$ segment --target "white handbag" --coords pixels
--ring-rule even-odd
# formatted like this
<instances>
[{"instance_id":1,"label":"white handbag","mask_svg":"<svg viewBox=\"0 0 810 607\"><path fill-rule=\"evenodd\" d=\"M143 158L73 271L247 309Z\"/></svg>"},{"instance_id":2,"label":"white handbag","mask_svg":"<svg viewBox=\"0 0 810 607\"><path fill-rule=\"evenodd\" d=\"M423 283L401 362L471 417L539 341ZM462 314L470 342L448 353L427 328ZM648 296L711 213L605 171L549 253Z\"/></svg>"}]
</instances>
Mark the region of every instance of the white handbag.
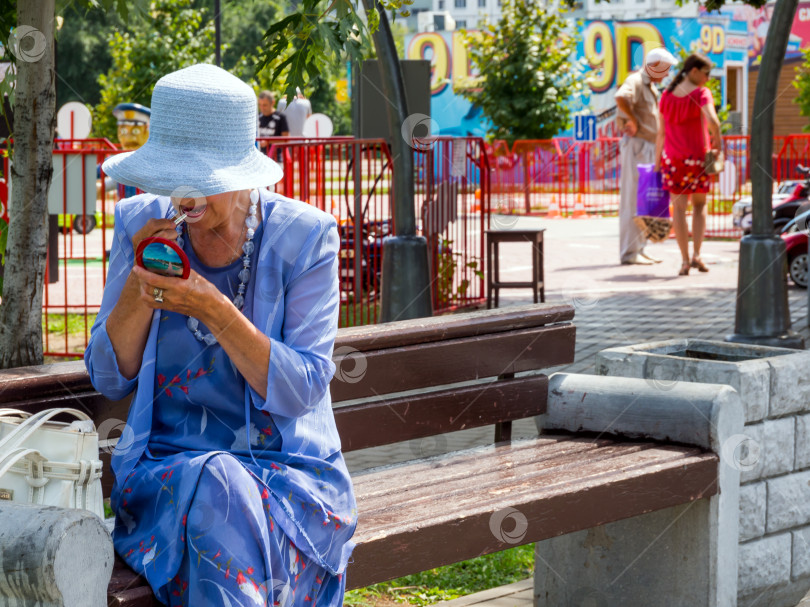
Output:
<instances>
[{"instance_id":1,"label":"white handbag","mask_svg":"<svg viewBox=\"0 0 810 607\"><path fill-rule=\"evenodd\" d=\"M14 502L87 509L104 519L103 499L101 485L102 463L99 459L98 435L90 417L78 410L67 408L55 408L33 414L13 409L0 409L0 499ZM80 421L71 423L51 421L53 417L62 413L73 415Z\"/></svg>"}]
</instances>

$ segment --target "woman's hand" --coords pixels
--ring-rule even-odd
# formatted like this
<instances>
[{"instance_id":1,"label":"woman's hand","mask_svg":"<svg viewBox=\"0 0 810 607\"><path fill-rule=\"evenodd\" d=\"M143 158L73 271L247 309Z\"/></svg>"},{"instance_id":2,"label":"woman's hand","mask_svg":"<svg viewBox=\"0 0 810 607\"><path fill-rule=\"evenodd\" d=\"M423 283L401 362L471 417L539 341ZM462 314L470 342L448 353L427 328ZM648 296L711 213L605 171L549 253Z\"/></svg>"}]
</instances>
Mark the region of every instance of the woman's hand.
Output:
<instances>
[{"instance_id":1,"label":"woman's hand","mask_svg":"<svg viewBox=\"0 0 810 607\"><path fill-rule=\"evenodd\" d=\"M215 318L222 304L229 303L226 296L219 291L213 284L192 269L187 279L163 276L144 269L139 266L134 266L132 272L139 282L139 299L141 303L152 309L163 309L194 317L198 319L207 325L211 324L210 319ZM155 288L163 290L162 296L163 302L155 301Z\"/></svg>"},{"instance_id":2,"label":"woman's hand","mask_svg":"<svg viewBox=\"0 0 810 607\"><path fill-rule=\"evenodd\" d=\"M148 220L144 226L133 236L132 240L133 250L137 251L138 245L145 239L151 237L159 237L173 241L177 239L177 233L175 229L174 221L170 219L161 219L153 218Z\"/></svg>"}]
</instances>

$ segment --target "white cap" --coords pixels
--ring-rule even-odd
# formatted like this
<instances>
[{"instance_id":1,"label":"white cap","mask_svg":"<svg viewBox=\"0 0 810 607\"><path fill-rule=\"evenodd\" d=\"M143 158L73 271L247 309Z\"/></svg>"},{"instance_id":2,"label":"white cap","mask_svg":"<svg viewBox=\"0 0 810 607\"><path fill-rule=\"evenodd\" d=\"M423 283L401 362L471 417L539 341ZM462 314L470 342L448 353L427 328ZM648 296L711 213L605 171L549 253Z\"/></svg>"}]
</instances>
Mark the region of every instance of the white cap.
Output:
<instances>
[{"instance_id":1,"label":"white cap","mask_svg":"<svg viewBox=\"0 0 810 607\"><path fill-rule=\"evenodd\" d=\"M678 60L668 51L662 47L658 47L648 52L645 59L645 65L653 64L663 62L671 66L676 65Z\"/></svg>"}]
</instances>

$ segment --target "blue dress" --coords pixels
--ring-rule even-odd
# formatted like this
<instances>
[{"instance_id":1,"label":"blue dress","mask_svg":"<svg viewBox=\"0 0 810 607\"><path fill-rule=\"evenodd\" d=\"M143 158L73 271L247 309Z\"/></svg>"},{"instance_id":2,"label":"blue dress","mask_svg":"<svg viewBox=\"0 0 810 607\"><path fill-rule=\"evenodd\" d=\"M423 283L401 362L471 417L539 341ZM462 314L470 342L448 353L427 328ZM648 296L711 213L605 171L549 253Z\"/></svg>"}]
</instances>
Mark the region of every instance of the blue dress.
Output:
<instances>
[{"instance_id":1,"label":"blue dress","mask_svg":"<svg viewBox=\"0 0 810 607\"><path fill-rule=\"evenodd\" d=\"M221 346L199 342L187 328L185 316L164 310L160 315L157 340L152 429L147 448L122 485L114 537L115 547L129 565L148 580L160 602L173 606L256 606L341 605L345 588L344 574L332 571L324 556L333 544L348 542L354 528L355 511L350 479L340 451L322 459L302 454L282 453L280 433L271 413L244 404L245 381ZM201 264L186 237L183 247L194 269L232 299L238 287L241 258L226 267L214 268ZM243 313L251 319L252 298L247 298ZM250 263L254 269L259 251L257 246ZM261 243L261 223L253 242ZM210 332L200 322L203 333Z\"/></svg>"}]
</instances>

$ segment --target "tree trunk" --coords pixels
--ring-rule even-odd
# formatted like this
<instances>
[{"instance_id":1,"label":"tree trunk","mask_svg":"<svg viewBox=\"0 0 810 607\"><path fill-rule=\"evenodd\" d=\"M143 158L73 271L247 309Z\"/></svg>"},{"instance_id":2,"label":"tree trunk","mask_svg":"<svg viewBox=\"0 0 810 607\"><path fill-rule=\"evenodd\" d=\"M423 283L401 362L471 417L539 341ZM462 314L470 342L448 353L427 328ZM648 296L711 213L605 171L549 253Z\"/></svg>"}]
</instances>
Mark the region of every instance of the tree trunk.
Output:
<instances>
[{"instance_id":1,"label":"tree trunk","mask_svg":"<svg viewBox=\"0 0 810 607\"><path fill-rule=\"evenodd\" d=\"M752 191L752 234L766 236L773 234L772 202L773 176L773 141L775 101L779 79L790 34L797 7L798 0L778 0L774 9L768 30L765 47L760 64L752 115L751 143ZM783 88L790 83L782 83Z\"/></svg>"},{"instance_id":2,"label":"tree trunk","mask_svg":"<svg viewBox=\"0 0 810 607\"><path fill-rule=\"evenodd\" d=\"M55 104L54 39L54 0L18 0L18 30L22 39L16 41L20 48L16 54L17 78L14 108L15 126L11 172L13 187L9 208L9 230L0 316L0 368L39 364L43 361L41 318L47 243L47 198L52 176L52 158Z\"/></svg>"},{"instance_id":3,"label":"tree trunk","mask_svg":"<svg viewBox=\"0 0 810 607\"><path fill-rule=\"evenodd\" d=\"M411 236L416 234L415 227L413 169L413 154L410 145L401 134L402 126L408 115L407 101L400 63L385 9L375 0L363 0L367 11L376 5L380 17L379 29L372 35L379 64L383 93L388 102L385 106L391 137L390 142L393 166L393 180L395 224L397 236Z\"/></svg>"},{"instance_id":4,"label":"tree trunk","mask_svg":"<svg viewBox=\"0 0 810 607\"><path fill-rule=\"evenodd\" d=\"M770 24L760 67L754 102L751 147L753 232L740 240L740 247L735 322L735 333L725 338L731 342L804 349L804 339L790 330L791 322L787 290L785 242L773 232L772 209L772 158L775 100L779 77L798 0L777 0Z\"/></svg>"},{"instance_id":5,"label":"tree trunk","mask_svg":"<svg viewBox=\"0 0 810 607\"><path fill-rule=\"evenodd\" d=\"M428 261L427 242L423 236L417 236L414 203L414 175L412 141L407 141L402 134L402 127L408 116L407 102L401 68L387 15L378 0L362 0L367 11L376 6L380 16L379 28L373 35L380 70L383 96L389 101L385 104L391 137L389 144L391 149L393 168L393 192L395 236L384 239L380 322L386 322L432 316L433 312Z\"/></svg>"}]
</instances>

